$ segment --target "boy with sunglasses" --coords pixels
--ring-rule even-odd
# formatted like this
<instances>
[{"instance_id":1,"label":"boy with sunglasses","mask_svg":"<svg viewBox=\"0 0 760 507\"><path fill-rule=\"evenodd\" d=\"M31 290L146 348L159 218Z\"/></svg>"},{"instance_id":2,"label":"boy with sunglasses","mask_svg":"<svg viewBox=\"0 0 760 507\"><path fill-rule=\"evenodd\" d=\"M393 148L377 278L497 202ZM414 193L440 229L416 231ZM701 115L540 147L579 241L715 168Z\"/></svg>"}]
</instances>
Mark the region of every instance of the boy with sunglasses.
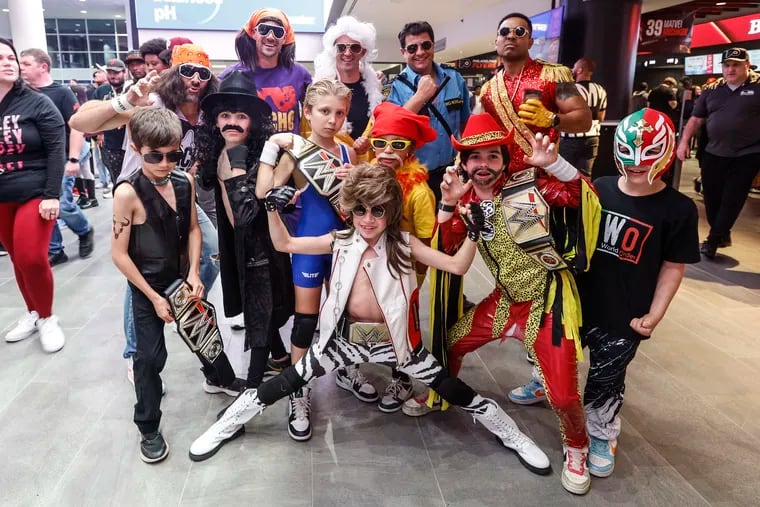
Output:
<instances>
[{"instance_id":1,"label":"boy with sunglasses","mask_svg":"<svg viewBox=\"0 0 760 507\"><path fill-rule=\"evenodd\" d=\"M133 357L134 380L136 397L134 420L142 436L140 444L141 459L148 464L166 459L169 449L160 431L162 386L160 374L164 367L167 357L164 334L164 325L174 320L168 303L163 293L177 278L186 278L193 290L193 297L203 297L204 288L199 275L199 262L201 250L201 233L195 208L194 177L175 169L182 156L180 146L182 127L176 114L164 108L142 108L134 114L129 125L133 150L142 158L142 168L114 187L112 257L116 266L127 278L132 297L132 313L136 335L136 350Z\"/></svg>"},{"instance_id":2,"label":"boy with sunglasses","mask_svg":"<svg viewBox=\"0 0 760 507\"><path fill-rule=\"evenodd\" d=\"M391 84L387 100L413 112L430 117L430 125L438 134L436 139L417 150L416 156L427 168L430 175L429 184L436 197L436 202L440 200L440 184L447 166L452 165L457 154L450 140L452 136L459 137L471 113L470 108L469 91L463 77L454 69L434 63L434 45L435 39L433 29L429 23L421 21L407 23L398 34L401 51L407 65Z\"/></svg>"},{"instance_id":3,"label":"boy with sunglasses","mask_svg":"<svg viewBox=\"0 0 760 507\"><path fill-rule=\"evenodd\" d=\"M276 187L268 195L265 201L272 240L278 250L291 253L319 254L332 253L335 271L331 277L329 295L321 310L319 338L298 362L257 388L244 391L216 423L190 445L190 459L200 461L210 458L227 442L244 433L243 425L270 405L298 389L314 378L322 376L341 366L370 362L398 368L436 390L467 412L494 434L502 445L516 452L521 463L535 473L544 474L549 472L549 459L537 445L519 430L513 420L492 400L482 397L461 380L450 375L421 344L418 316L418 290L412 266L413 258L439 268L461 273L474 257L476 240L484 222L481 209L477 204L459 210L467 224L470 239L454 257L433 250L401 230L403 200L401 186L386 169L377 165L361 164L353 169L344 181L340 192L340 206L350 217L351 227L345 231L335 231L321 236L294 238L289 235L278 213L292 200L296 190L289 187Z\"/></svg>"}]
</instances>

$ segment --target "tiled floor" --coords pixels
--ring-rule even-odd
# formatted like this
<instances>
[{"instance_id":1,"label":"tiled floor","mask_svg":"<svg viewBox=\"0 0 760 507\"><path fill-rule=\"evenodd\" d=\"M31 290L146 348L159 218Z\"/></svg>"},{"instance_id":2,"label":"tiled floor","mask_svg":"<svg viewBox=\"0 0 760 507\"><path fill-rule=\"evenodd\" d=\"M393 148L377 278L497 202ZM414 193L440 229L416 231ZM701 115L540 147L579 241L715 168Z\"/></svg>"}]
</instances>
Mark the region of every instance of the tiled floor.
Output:
<instances>
[{"instance_id":1,"label":"tiled floor","mask_svg":"<svg viewBox=\"0 0 760 507\"><path fill-rule=\"evenodd\" d=\"M466 359L462 377L483 394L494 397L549 454L555 471L549 478L533 475L466 414L455 410L414 420L401 414L385 415L336 387L332 376L317 382L314 397L314 438L306 444L288 439L283 401L247 425L247 434L204 463L192 463L186 455L190 444L231 398L203 393L198 363L173 332L166 334L170 355L164 376L168 391L163 403L163 431L172 449L167 461L151 467L138 459L138 434L131 420L134 396L122 358L121 310L124 280L111 263L109 252L110 200L86 212L96 226L96 254L89 260L76 259L76 238L64 231L72 261L56 268L56 310L67 332L67 345L59 354L43 354L37 338L14 344L0 343L0 505L108 506L147 505L395 506L614 505L758 505L760 440L760 349L757 344L760 326L760 198L751 197L733 233L734 245L716 260L688 267L685 282L653 339L643 344L629 372L618 465L612 478L594 480L590 494L575 499L560 486L561 449L555 417L545 406L518 407L506 400L505 391L528 378L530 370L520 343L491 344ZM23 309L7 256L0 259L0 330L10 327ZM481 262L467 276L467 294L475 301L493 284ZM223 329L235 367L243 364L240 336ZM389 375L382 368L369 368L369 374L382 390ZM220 301L218 284L212 292L212 301Z\"/></svg>"}]
</instances>

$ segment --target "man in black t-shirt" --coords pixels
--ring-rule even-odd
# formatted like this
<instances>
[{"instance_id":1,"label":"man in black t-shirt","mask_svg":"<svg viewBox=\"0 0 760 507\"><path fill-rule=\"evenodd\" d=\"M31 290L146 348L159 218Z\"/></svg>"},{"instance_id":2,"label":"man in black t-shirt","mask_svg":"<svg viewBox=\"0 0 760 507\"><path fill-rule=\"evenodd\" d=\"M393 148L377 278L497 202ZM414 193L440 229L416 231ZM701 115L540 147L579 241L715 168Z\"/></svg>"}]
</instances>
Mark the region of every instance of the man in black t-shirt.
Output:
<instances>
[{"instance_id":1,"label":"man in black t-shirt","mask_svg":"<svg viewBox=\"0 0 760 507\"><path fill-rule=\"evenodd\" d=\"M82 133L69 127L69 120L79 107L79 103L69 87L53 81L50 75L51 61L46 52L40 49L33 48L21 51L20 62L20 69L22 77L35 89L49 97L63 117L66 131L66 141L65 150L68 155L62 185L60 201L60 216L72 232L79 236L79 255L83 258L89 257L93 252L94 244L94 230L73 198L72 191L75 179L80 173L79 159L84 145L84 137ZM67 261L68 257L63 248L63 239L57 222L54 227L49 247L49 261L52 267ZM92 188L94 194L94 180L92 180Z\"/></svg>"},{"instance_id":2,"label":"man in black t-shirt","mask_svg":"<svg viewBox=\"0 0 760 507\"><path fill-rule=\"evenodd\" d=\"M103 161L110 174L112 182L116 182L121 171L124 155L123 144L126 127L122 126L117 128L103 132L103 139L101 150ZM125 83L126 75L126 65L120 59L112 59L107 62L105 69L107 73L108 83L102 85L93 93L93 100L108 101L126 91Z\"/></svg>"},{"instance_id":3,"label":"man in black t-shirt","mask_svg":"<svg viewBox=\"0 0 760 507\"><path fill-rule=\"evenodd\" d=\"M587 431L591 440L588 461L589 472L596 477L608 477L614 469L617 440L621 427L619 415L623 402L627 366L633 359L641 340L648 339L663 317L681 282L686 264L699 262L696 204L687 197L663 182L661 177L668 169L675 155L675 129L667 115L652 109L641 109L622 119L616 130L615 160L621 176L601 177L594 182L603 209L596 249L588 272L578 277L578 283L582 302L584 343L590 351L590 367L584 394ZM535 380L508 393L511 400L526 404L538 402L545 398L541 384Z\"/></svg>"}]
</instances>

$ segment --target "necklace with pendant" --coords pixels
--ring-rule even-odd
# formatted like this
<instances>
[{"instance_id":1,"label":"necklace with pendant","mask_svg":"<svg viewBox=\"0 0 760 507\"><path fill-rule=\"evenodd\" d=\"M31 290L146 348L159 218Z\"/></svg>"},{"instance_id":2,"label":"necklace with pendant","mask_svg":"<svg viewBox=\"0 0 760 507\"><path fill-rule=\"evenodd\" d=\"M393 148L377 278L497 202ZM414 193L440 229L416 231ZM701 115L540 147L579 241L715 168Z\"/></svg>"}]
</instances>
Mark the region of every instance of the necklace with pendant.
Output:
<instances>
[{"instance_id":1,"label":"necklace with pendant","mask_svg":"<svg viewBox=\"0 0 760 507\"><path fill-rule=\"evenodd\" d=\"M518 77L517 84L510 98L510 102L514 103L514 99L519 89L520 83L521 85L521 79L523 74L524 68L524 64L523 66Z\"/></svg>"},{"instance_id":2,"label":"necklace with pendant","mask_svg":"<svg viewBox=\"0 0 760 507\"><path fill-rule=\"evenodd\" d=\"M149 181L152 185L156 187L159 186L163 186L169 183L170 179L170 174L164 178L160 180L156 181L150 180Z\"/></svg>"}]
</instances>

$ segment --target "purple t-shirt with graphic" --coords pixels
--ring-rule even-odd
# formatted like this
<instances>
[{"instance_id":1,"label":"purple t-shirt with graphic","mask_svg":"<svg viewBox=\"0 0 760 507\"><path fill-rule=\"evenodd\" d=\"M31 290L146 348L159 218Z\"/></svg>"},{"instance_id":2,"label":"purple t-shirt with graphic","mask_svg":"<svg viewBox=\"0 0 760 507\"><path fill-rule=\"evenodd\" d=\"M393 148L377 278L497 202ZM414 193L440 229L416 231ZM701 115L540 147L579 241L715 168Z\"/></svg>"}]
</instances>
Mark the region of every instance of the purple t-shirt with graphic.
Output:
<instances>
[{"instance_id":1,"label":"purple t-shirt with graphic","mask_svg":"<svg viewBox=\"0 0 760 507\"><path fill-rule=\"evenodd\" d=\"M221 80L234 70L239 70L255 83L259 97L267 102L272 109L272 116L275 132L283 132L300 133L300 107L305 97L306 89L312 81L311 76L306 68L300 64L296 63L290 68L279 66L269 69L258 68L253 72L242 64L238 63L227 68L217 77Z\"/></svg>"}]
</instances>

